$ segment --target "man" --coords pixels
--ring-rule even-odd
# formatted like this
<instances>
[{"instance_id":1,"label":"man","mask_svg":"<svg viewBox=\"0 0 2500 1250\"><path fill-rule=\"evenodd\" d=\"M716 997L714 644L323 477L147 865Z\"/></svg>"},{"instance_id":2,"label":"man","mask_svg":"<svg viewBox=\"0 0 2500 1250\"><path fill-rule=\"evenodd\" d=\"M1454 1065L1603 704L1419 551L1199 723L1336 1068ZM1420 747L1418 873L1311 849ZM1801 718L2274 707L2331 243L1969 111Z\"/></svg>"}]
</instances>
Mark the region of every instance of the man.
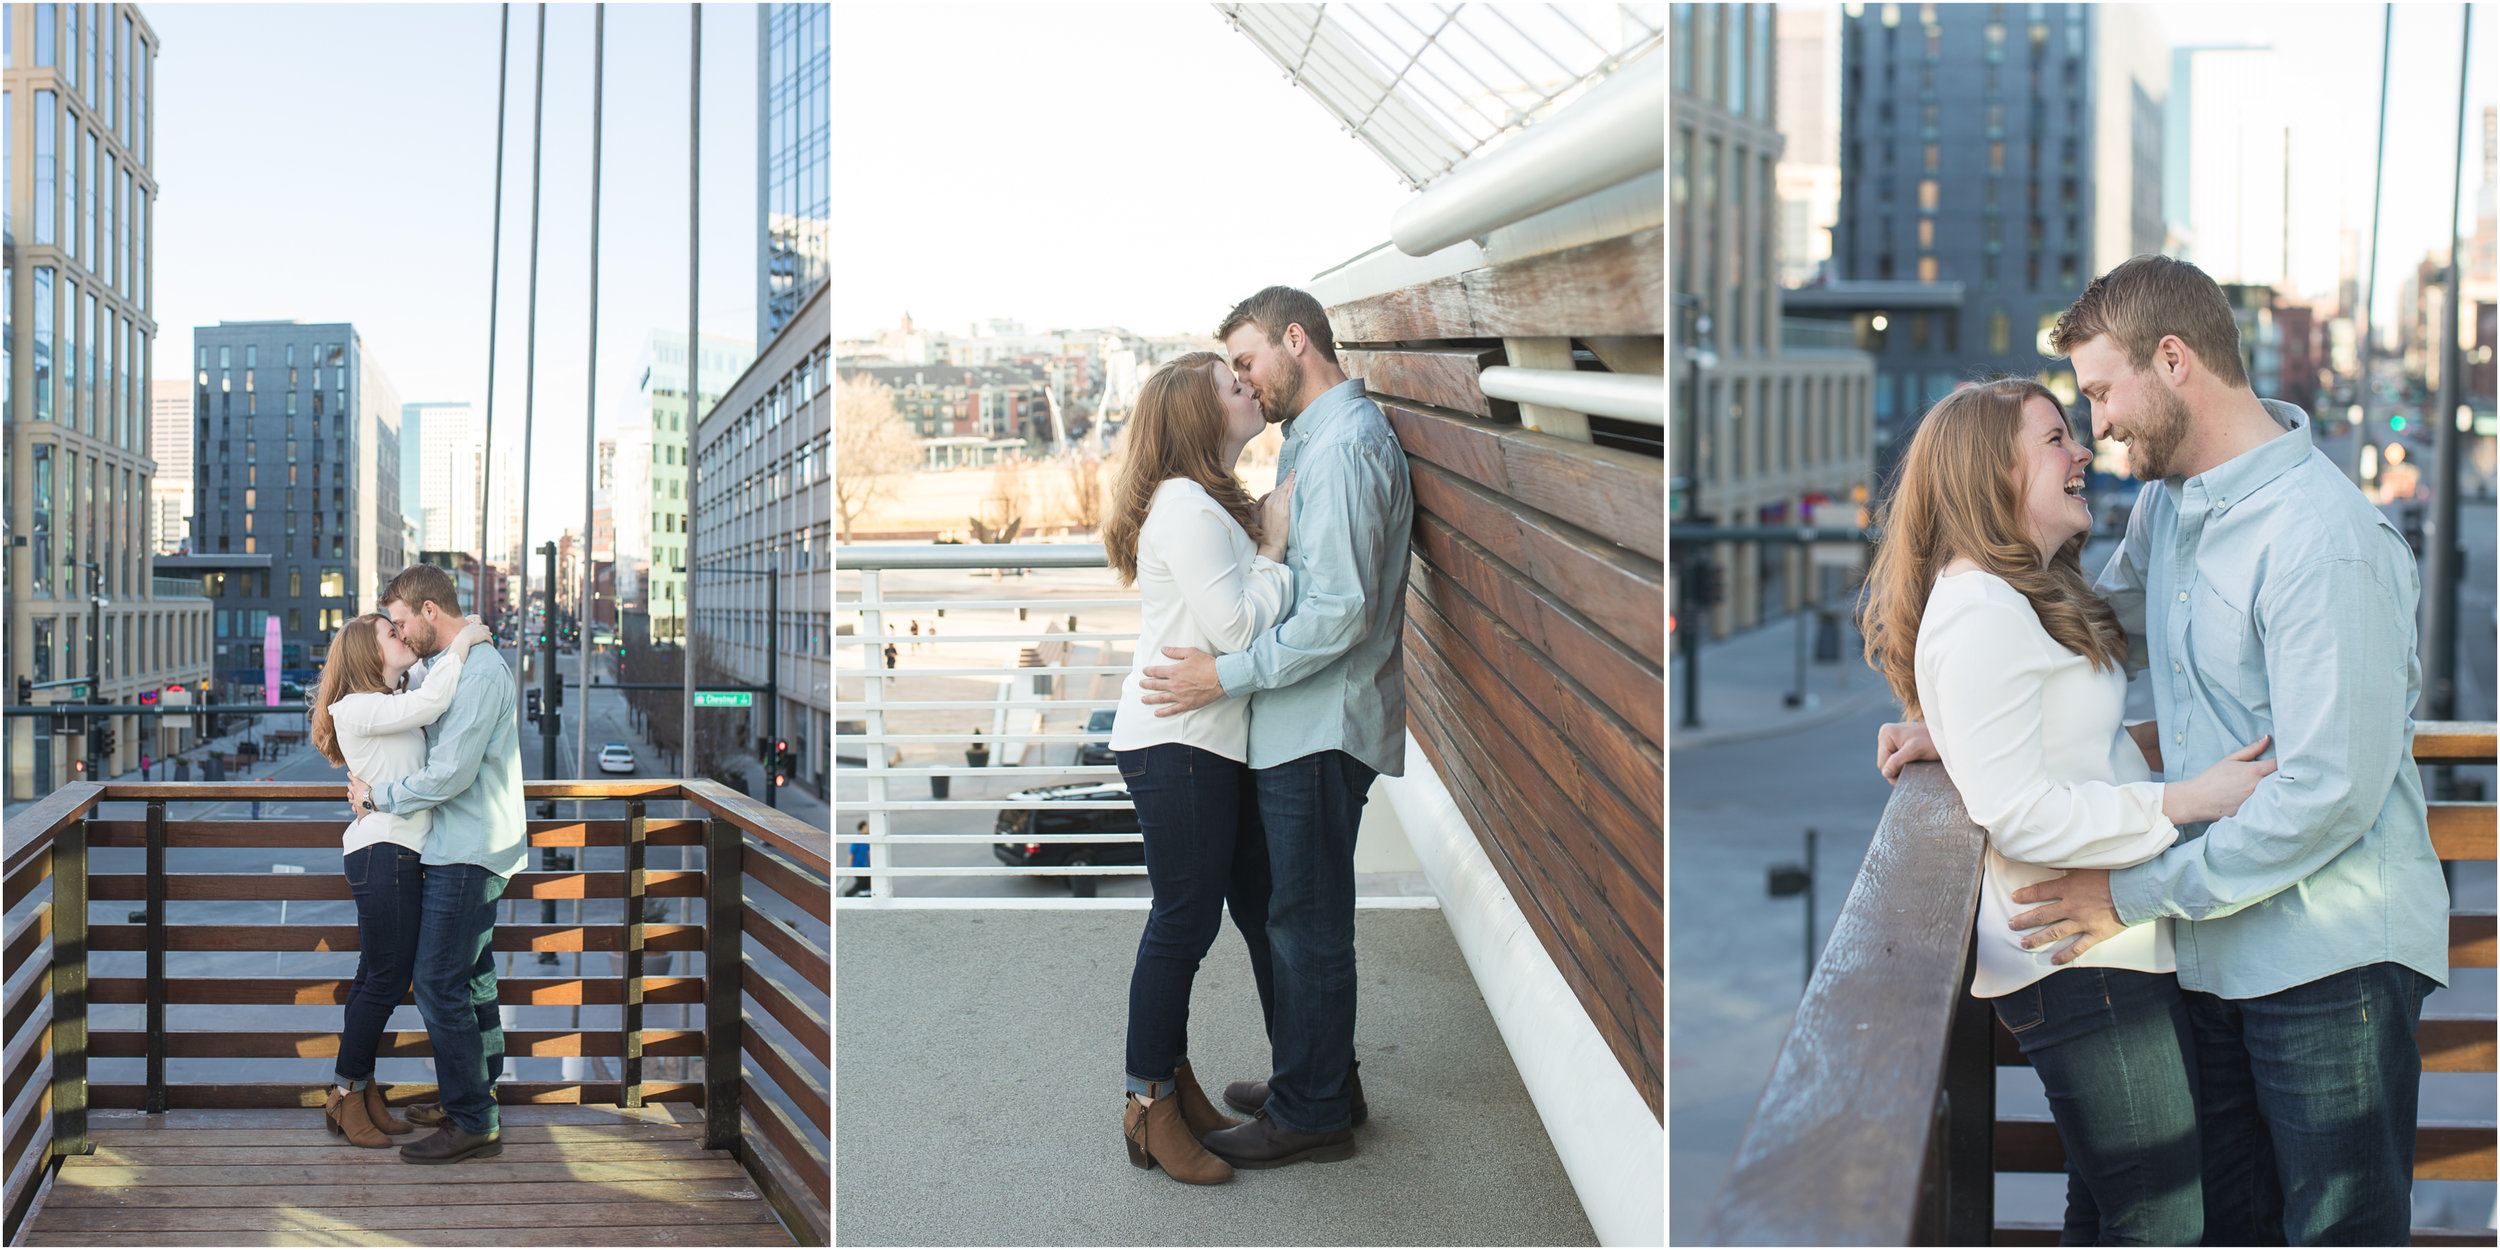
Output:
<instances>
[{"instance_id":1,"label":"man","mask_svg":"<svg viewBox=\"0 0 2500 1250\"><path fill-rule=\"evenodd\" d=\"M1168 716L1228 697L1251 698L1249 753L1274 876L1265 927L1275 972L1271 1078L1228 1086L1225 1099L1254 1119L1204 1138L1205 1147L1236 1167L1269 1168L1308 1158L1339 1159L1351 1153L1351 1124L1366 1115L1352 1055L1355 1013L1353 851L1361 811L1376 775L1402 775L1405 724L1401 632L1413 504L1404 455L1385 417L1338 365L1332 332L1319 302L1303 291L1271 286L1233 308L1217 331L1235 370L1251 383L1268 421L1286 424L1277 476L1297 475L1287 557L1300 593L1293 612L1242 651L1217 659L1188 647L1164 649L1176 663L1146 668L1146 701Z\"/></svg>"},{"instance_id":2,"label":"man","mask_svg":"<svg viewBox=\"0 0 2500 1250\"><path fill-rule=\"evenodd\" d=\"M2144 482L2123 542L2097 583L2129 634L2131 672L2150 671L2165 778L2190 778L2240 746L2271 734L2278 766L2231 818L2181 829L2181 841L2151 861L2123 870L2077 870L2014 893L2016 902L2045 904L2010 919L2034 948L2080 934L2056 959L2062 963L2129 925L2172 916L2178 968L2197 1048L2207 1244L2404 1244L2408 1240L2420 1062L2415 1036L2423 998L2447 978L2447 897L2410 748L2421 671L2413 647L2419 576L2409 546L2313 443L2301 409L2254 396L2241 365L2236 325L2220 288L2190 263L2140 255L2093 282L2052 331L2092 406L2095 437L2126 442L2131 471Z\"/></svg>"},{"instance_id":3,"label":"man","mask_svg":"<svg viewBox=\"0 0 2500 1250\"><path fill-rule=\"evenodd\" d=\"M870 846L867 841L870 831L868 820L860 820L856 827L857 839L850 846L850 865L855 868L865 868L870 866ZM850 886L843 891L845 897L865 896L871 894L871 881L865 873L854 877Z\"/></svg>"},{"instance_id":4,"label":"man","mask_svg":"<svg viewBox=\"0 0 2500 1250\"><path fill-rule=\"evenodd\" d=\"M421 862L425 865L422 921L415 963L414 996L428 1027L442 1102L410 1109L409 1121L438 1127L436 1133L402 1148L401 1157L413 1163L440 1164L501 1154L500 1121L493 1088L502 1071L504 1050L492 949L495 904L526 857L526 830L512 673L496 649L472 648L450 706L425 732L428 746L425 768L403 780L373 788L351 775L348 800L356 810L401 814L433 808L434 817ZM413 565L395 576L380 599L400 638L429 662L463 626L451 575L435 566Z\"/></svg>"}]
</instances>

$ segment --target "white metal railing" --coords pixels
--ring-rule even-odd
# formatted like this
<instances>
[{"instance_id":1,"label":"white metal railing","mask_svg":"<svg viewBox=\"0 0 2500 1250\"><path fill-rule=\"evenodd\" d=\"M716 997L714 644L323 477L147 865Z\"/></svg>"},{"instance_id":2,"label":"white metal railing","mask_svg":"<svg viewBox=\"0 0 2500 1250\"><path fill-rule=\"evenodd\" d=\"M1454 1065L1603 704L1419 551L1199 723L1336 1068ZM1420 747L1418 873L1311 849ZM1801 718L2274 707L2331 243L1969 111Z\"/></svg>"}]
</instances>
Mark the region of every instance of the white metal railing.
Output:
<instances>
[{"instance_id":1,"label":"white metal railing","mask_svg":"<svg viewBox=\"0 0 2500 1250\"><path fill-rule=\"evenodd\" d=\"M1484 395L1524 403L1546 405L1580 413L1664 426L1665 381L1661 375L1648 375L1493 366L1481 371L1480 382Z\"/></svg>"},{"instance_id":2,"label":"white metal railing","mask_svg":"<svg viewBox=\"0 0 2500 1250\"><path fill-rule=\"evenodd\" d=\"M1010 840L1032 845L1139 844L1139 833L1021 833L1002 838L990 821L1007 803L998 798L898 798L895 783L992 777L1116 781L1119 770L1109 765L1003 763L1006 748L1101 741L1104 733L1052 732L1038 728L1041 710L1080 711L1116 707L1116 698L1075 698L1069 680L1127 674L1128 664L1087 664L885 667L884 648L923 644L1133 643L1136 631L1048 630L1047 625L1078 609L1135 610L1137 597L1083 598L998 595L976 598L904 594L884 574L895 572L1104 569L1106 557L1100 544L1016 544L866 544L841 547L834 556L837 571L859 575L856 598L837 590L834 608L839 618L856 618L854 633L834 639L836 682L859 679L861 699L835 701L836 747L857 746L867 795L864 801L837 800L837 843L857 843L856 820L867 820L868 865L851 867L846 847L837 847L837 874L868 879L870 898L892 898L896 879L907 877L1083 877L1144 875L1143 865L905 865L894 862L894 846L991 846ZM899 747L966 743L965 733L893 732L886 718L892 713L960 710L992 716L991 730L972 736L999 751L1000 764L895 767ZM1032 630L920 636L888 634L887 625L901 613L930 618L939 609L961 613L1024 609ZM1001 688L995 697L955 699L894 699L887 688L894 681L949 677L995 679ZM979 813L980 832L895 832L892 815L919 812ZM1121 800L1051 800L1031 810L1055 812L1133 810L1133 802ZM1019 733L1004 723L1007 713L1033 709L1037 728ZM1036 677L1053 678L1048 695L1036 690ZM841 725L854 721L862 732L842 732Z\"/></svg>"}]
</instances>

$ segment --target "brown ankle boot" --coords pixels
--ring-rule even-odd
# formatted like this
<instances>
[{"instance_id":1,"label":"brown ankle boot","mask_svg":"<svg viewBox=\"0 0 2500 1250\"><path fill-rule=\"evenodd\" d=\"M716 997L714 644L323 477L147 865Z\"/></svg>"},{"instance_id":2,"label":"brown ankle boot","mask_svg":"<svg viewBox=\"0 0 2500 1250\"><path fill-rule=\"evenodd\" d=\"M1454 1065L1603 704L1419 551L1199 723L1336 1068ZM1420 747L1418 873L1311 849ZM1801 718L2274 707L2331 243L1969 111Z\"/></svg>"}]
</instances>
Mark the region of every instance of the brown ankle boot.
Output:
<instances>
[{"instance_id":1,"label":"brown ankle boot","mask_svg":"<svg viewBox=\"0 0 2500 1250\"><path fill-rule=\"evenodd\" d=\"M1192 1136L1202 1138L1209 1133L1238 1127L1239 1122L1225 1115L1214 1106L1196 1079L1189 1065L1184 1062L1176 1068L1174 1079L1174 1095Z\"/></svg>"},{"instance_id":2,"label":"brown ankle boot","mask_svg":"<svg viewBox=\"0 0 2500 1250\"><path fill-rule=\"evenodd\" d=\"M1232 1166L1208 1152L1191 1132L1174 1098L1160 1098L1149 1104L1132 1094L1127 1099L1123 1128L1131 1161L1136 1167L1150 1169L1159 1164L1173 1179L1194 1184L1216 1184L1232 1179Z\"/></svg>"},{"instance_id":3,"label":"brown ankle boot","mask_svg":"<svg viewBox=\"0 0 2500 1250\"><path fill-rule=\"evenodd\" d=\"M352 1145L370 1148L386 1147L394 1144L374 1124L367 1112L364 1099L356 1094L343 1096L334 1084L329 1088L325 1109L325 1117L329 1131L334 1135L344 1135Z\"/></svg>"},{"instance_id":4,"label":"brown ankle boot","mask_svg":"<svg viewBox=\"0 0 2500 1250\"><path fill-rule=\"evenodd\" d=\"M391 1135L402 1135L413 1131L413 1126L407 1121L391 1114L386 1100L377 1082L369 1082L361 1092L363 1097L367 1114L372 1123L384 1133Z\"/></svg>"}]
</instances>

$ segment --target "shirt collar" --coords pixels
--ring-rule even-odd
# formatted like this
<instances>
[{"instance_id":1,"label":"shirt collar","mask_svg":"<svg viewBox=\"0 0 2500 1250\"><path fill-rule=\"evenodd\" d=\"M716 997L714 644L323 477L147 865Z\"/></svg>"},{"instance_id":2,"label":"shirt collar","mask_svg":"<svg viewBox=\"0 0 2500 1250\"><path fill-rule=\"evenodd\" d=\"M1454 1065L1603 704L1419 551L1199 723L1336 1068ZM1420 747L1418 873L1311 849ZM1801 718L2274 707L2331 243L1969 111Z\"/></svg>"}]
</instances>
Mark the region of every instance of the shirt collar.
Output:
<instances>
[{"instance_id":1,"label":"shirt collar","mask_svg":"<svg viewBox=\"0 0 2500 1250\"><path fill-rule=\"evenodd\" d=\"M2290 437L2305 430L2310 418L2300 407L2279 400L2261 399L2260 404L2285 432L2209 470L2180 482L2180 489L2199 487L2215 505L2222 508L2245 498L2305 461L2315 448L2311 437Z\"/></svg>"},{"instance_id":2,"label":"shirt collar","mask_svg":"<svg viewBox=\"0 0 2500 1250\"><path fill-rule=\"evenodd\" d=\"M1326 425L1331 416L1352 406L1353 401L1364 397L1364 384L1362 378L1351 378L1323 392L1309 403L1301 413L1287 421L1286 435L1290 437L1303 437Z\"/></svg>"}]
</instances>

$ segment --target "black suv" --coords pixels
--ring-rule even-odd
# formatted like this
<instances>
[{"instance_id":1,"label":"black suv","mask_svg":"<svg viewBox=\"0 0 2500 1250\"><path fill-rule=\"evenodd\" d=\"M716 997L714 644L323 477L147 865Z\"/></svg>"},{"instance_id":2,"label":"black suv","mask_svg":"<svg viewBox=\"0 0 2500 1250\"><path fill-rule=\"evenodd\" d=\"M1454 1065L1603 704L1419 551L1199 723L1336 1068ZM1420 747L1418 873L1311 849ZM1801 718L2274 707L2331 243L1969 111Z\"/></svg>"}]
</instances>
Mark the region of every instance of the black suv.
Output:
<instances>
[{"instance_id":1,"label":"black suv","mask_svg":"<svg viewBox=\"0 0 2500 1250\"><path fill-rule=\"evenodd\" d=\"M1102 738L1081 743L1078 749L1076 763L1080 765L1116 765L1116 753L1109 747L1108 737L1113 727L1116 709L1095 709L1088 718L1084 730L1088 734L1102 734Z\"/></svg>"},{"instance_id":2,"label":"black suv","mask_svg":"<svg viewBox=\"0 0 2500 1250\"><path fill-rule=\"evenodd\" d=\"M999 812L994 830L1002 840L993 845L996 858L1011 866L1139 865L1145 862L1142 842L1046 843L1024 841L1027 835L1136 833L1140 829L1133 810L1051 810L1046 807L1009 808ZM1007 795L1009 802L1088 801L1115 801L1129 798L1123 782L1081 783L1038 788ZM1098 878L1072 874L1062 877L1075 897L1095 897Z\"/></svg>"}]
</instances>

